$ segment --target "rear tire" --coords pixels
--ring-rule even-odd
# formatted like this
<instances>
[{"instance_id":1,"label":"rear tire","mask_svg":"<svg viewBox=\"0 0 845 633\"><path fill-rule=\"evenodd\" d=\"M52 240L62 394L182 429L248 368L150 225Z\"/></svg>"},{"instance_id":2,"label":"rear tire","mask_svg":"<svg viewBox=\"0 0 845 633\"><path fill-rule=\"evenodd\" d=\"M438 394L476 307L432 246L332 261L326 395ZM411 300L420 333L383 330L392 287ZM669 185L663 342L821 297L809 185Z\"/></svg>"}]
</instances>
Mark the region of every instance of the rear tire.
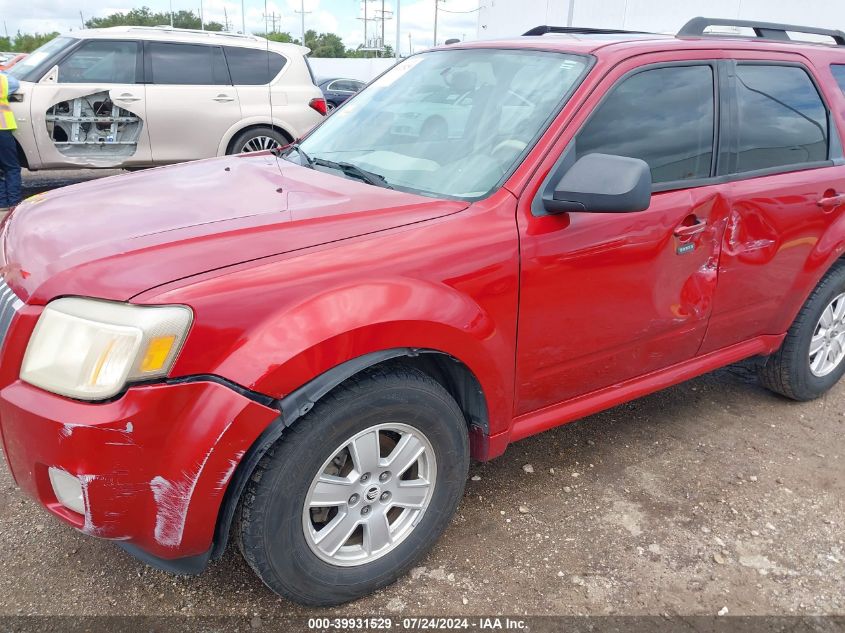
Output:
<instances>
[{"instance_id":1,"label":"rear tire","mask_svg":"<svg viewBox=\"0 0 845 633\"><path fill-rule=\"evenodd\" d=\"M236 537L244 558L265 584L277 593L299 603L316 606L336 605L359 598L391 583L409 570L432 546L448 526L463 493L469 462L467 424L457 404L441 385L422 372L408 368L373 370L352 378L318 402L307 416L297 422L261 459L239 503Z\"/></svg>"},{"instance_id":2,"label":"rear tire","mask_svg":"<svg viewBox=\"0 0 845 633\"><path fill-rule=\"evenodd\" d=\"M798 314L780 348L765 360L759 372L761 382L766 388L794 400L803 401L815 399L826 392L837 383L845 372L845 295L845 261L836 263L815 288Z\"/></svg>"},{"instance_id":3,"label":"rear tire","mask_svg":"<svg viewBox=\"0 0 845 633\"><path fill-rule=\"evenodd\" d=\"M277 149L286 145L292 142L286 135L270 127L257 127L246 130L238 135L231 143L229 154L249 153L259 151Z\"/></svg>"}]
</instances>

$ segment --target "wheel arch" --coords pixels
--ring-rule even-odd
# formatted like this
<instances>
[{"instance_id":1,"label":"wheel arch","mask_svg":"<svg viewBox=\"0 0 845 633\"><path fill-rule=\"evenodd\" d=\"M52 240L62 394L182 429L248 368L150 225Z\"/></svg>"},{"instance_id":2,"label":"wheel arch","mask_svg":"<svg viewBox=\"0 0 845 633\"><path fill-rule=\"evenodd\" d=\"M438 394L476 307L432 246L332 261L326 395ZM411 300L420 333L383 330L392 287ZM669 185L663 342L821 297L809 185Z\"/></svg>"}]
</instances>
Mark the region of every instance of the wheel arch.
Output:
<instances>
[{"instance_id":1,"label":"wheel arch","mask_svg":"<svg viewBox=\"0 0 845 633\"><path fill-rule=\"evenodd\" d=\"M218 151L218 155L227 155L231 153L235 142L240 135L253 129L266 128L270 128L284 136L289 142L293 142L295 136L284 126L276 122L267 120L268 121L257 121L242 126L243 122L236 128L231 129L224 137L222 144L221 142L222 151Z\"/></svg>"},{"instance_id":2,"label":"wheel arch","mask_svg":"<svg viewBox=\"0 0 845 633\"><path fill-rule=\"evenodd\" d=\"M383 365L398 364L419 369L441 384L455 399L465 418L470 436L472 457L484 460L483 441L489 434L489 417L487 401L480 382L468 366L450 354L433 349L393 348L366 354L340 364L314 378L279 401L280 416L267 426L244 455L231 477L218 513L211 558L216 560L222 556L227 547L233 520L242 494L262 457L284 434L285 429L300 421L319 400L344 383L363 372Z\"/></svg>"}]
</instances>

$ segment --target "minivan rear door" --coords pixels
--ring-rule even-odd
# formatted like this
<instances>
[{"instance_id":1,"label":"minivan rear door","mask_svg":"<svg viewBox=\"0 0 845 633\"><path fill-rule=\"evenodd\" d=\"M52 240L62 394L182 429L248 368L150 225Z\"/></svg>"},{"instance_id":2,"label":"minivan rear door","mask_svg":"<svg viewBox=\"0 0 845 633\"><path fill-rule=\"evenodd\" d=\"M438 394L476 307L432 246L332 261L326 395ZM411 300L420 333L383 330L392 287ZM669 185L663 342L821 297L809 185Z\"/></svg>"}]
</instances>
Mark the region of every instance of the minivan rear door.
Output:
<instances>
[{"instance_id":1,"label":"minivan rear door","mask_svg":"<svg viewBox=\"0 0 845 633\"><path fill-rule=\"evenodd\" d=\"M167 42L149 41L145 43L145 67L147 82L147 107L153 158L156 163L167 163L206 158L217 156L221 141L226 133L242 119L238 95L232 84L221 47L215 46Z\"/></svg>"}]
</instances>

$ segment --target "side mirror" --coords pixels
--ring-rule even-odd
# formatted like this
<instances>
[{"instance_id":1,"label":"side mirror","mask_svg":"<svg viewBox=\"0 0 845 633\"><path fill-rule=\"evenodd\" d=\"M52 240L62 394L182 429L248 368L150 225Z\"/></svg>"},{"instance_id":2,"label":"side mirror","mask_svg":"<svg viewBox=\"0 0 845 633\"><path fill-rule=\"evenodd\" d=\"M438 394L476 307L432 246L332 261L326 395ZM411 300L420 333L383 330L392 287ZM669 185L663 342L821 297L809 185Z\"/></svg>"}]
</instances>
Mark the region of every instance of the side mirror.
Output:
<instances>
[{"instance_id":1,"label":"side mirror","mask_svg":"<svg viewBox=\"0 0 845 633\"><path fill-rule=\"evenodd\" d=\"M547 213L585 212L623 213L646 210L650 203L652 183L649 165L643 160L613 155L594 153L586 155L579 159L566 171L552 191L546 191L543 196L543 207Z\"/></svg>"}]
</instances>

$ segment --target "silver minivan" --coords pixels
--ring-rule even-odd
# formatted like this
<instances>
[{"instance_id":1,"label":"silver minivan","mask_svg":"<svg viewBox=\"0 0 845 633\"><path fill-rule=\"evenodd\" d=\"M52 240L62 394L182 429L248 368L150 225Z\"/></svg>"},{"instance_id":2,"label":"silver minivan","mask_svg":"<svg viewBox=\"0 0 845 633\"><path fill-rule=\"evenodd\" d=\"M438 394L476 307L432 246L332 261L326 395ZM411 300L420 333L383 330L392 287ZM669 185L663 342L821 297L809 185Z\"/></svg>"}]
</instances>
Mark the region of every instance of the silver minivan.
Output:
<instances>
[{"instance_id":1,"label":"silver minivan","mask_svg":"<svg viewBox=\"0 0 845 633\"><path fill-rule=\"evenodd\" d=\"M116 27L77 31L50 41L8 71L22 82L11 104L19 125L16 134L24 166L34 170L81 167L144 167L277 147L299 138L325 116L325 99L315 84L306 56L310 49L297 45L272 42L256 36L154 27Z\"/></svg>"}]
</instances>

